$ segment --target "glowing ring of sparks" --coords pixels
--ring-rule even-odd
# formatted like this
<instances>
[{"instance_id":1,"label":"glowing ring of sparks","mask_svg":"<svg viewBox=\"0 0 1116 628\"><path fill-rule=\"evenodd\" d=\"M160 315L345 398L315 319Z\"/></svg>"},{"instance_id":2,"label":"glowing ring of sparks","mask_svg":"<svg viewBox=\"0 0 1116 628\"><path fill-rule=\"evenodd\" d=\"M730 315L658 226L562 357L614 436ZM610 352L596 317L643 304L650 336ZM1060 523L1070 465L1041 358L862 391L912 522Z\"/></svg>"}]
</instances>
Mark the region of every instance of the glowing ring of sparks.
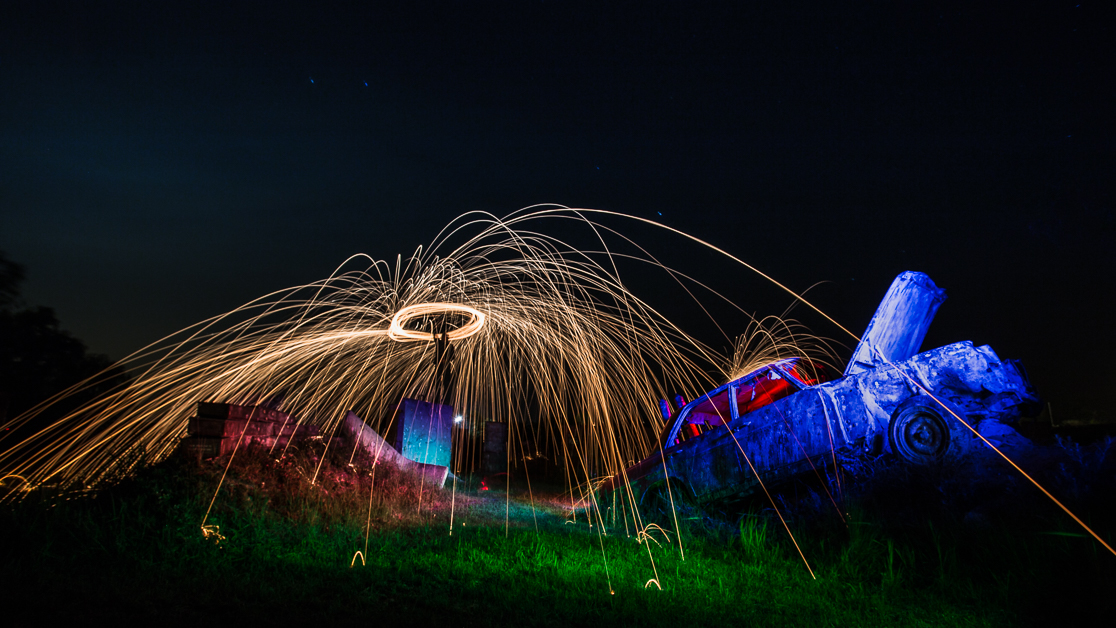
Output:
<instances>
[{"instance_id":1,"label":"glowing ring of sparks","mask_svg":"<svg viewBox=\"0 0 1116 628\"><path fill-rule=\"evenodd\" d=\"M404 329L403 324L407 321L416 317L441 313L454 312L467 314L471 317L467 323L451 331L446 334L447 340L453 341L463 339L478 333L485 323L485 314L469 306L450 303L423 303L405 307L401 309L394 315L387 333L391 339L402 342L411 341L434 341L434 333Z\"/></svg>"}]
</instances>

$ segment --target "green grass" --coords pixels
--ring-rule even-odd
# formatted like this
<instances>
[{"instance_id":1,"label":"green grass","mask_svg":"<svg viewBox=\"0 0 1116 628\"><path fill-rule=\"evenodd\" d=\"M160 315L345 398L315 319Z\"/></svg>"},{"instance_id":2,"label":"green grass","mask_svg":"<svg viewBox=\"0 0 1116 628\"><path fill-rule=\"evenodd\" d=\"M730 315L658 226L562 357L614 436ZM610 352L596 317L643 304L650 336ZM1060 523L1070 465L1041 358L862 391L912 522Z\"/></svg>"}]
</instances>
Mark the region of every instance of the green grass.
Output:
<instances>
[{"instance_id":1,"label":"green grass","mask_svg":"<svg viewBox=\"0 0 1116 628\"><path fill-rule=\"evenodd\" d=\"M1049 512L1035 513L1026 525L995 520L977 529L931 509L880 508L881 495L867 493L848 501L846 523L831 510L811 506L812 495L794 500L784 492L784 511L817 578L812 578L776 517L758 501L738 524L696 515L683 522L681 554L676 533L654 533L643 543L620 526L603 531L580 518L570 523L554 494L484 496L460 484L458 494L421 488L402 475L377 472L376 485L364 464L327 456L314 485L309 484L321 453L310 446L279 461L261 454L242 455L226 479L208 519L226 537L219 542L204 538L199 528L224 466L171 460L96 496L59 502L29 501L3 512L0 570L11 616L31 624L148 618L173 625L310 621L434 623L534 626L605 625L952 626L1022 625L1058 618L1068 620L1108 609L1114 559ZM921 504L928 487L905 475L900 488L912 504ZM449 533L450 500L454 505L453 535Z\"/></svg>"}]
</instances>

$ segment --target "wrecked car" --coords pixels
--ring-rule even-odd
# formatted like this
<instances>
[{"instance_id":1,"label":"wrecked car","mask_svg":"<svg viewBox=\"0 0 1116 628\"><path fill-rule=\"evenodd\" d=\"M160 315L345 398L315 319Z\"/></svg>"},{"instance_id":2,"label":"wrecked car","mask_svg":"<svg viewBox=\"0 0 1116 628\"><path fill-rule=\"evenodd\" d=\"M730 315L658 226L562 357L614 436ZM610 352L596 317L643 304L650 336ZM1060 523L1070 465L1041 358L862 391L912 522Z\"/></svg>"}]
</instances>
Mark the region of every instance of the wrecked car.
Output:
<instances>
[{"instance_id":1,"label":"wrecked car","mask_svg":"<svg viewBox=\"0 0 1116 628\"><path fill-rule=\"evenodd\" d=\"M655 449L643 460L605 481L599 489L603 509L619 499L646 509L666 509L671 502L704 505L742 499L761 489L761 482L769 486L836 462L837 453L890 453L910 463L921 465L940 463L962 456L980 441L957 417L979 430L982 423L1007 425L1040 403L1021 363L1000 359L990 347L960 342L915 354L945 294L925 274L907 271L895 279L875 314L842 376L834 378L825 368L803 357L778 360L710 391L672 412L663 401L665 425Z\"/></svg>"}]
</instances>

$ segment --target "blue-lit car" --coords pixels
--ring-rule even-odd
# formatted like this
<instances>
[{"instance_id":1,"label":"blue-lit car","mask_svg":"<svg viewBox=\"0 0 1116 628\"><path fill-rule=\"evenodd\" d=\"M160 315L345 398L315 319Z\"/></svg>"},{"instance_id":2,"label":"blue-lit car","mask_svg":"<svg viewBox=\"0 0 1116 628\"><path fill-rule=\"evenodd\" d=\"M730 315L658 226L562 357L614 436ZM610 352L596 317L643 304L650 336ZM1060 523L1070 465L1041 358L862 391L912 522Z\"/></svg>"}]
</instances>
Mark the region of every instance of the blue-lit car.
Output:
<instances>
[{"instance_id":1,"label":"blue-lit car","mask_svg":"<svg viewBox=\"0 0 1116 628\"><path fill-rule=\"evenodd\" d=\"M991 348L964 341L912 355L945 295L924 274L906 272L895 280L843 376L831 380L824 368L804 358L781 359L721 386L684 405L667 419L657 447L642 461L606 480L601 487L601 507L612 507L617 499L646 508L662 507L662 499L703 505L746 497L760 489L760 480L769 485L836 463L837 452L889 452L913 464L935 464L964 454L980 441L958 418L977 430L983 421L1010 423L1040 402L1020 363L1001 360Z\"/></svg>"}]
</instances>

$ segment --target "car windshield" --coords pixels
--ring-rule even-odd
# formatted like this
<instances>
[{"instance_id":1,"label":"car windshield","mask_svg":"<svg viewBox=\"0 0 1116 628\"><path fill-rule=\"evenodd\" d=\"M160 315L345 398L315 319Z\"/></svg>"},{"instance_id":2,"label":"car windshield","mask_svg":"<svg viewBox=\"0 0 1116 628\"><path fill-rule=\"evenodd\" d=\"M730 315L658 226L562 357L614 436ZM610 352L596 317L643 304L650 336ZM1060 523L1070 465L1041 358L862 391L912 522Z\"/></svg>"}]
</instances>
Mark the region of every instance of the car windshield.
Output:
<instances>
[{"instance_id":1,"label":"car windshield","mask_svg":"<svg viewBox=\"0 0 1116 628\"><path fill-rule=\"evenodd\" d=\"M802 389L828 380L827 373L818 365L806 360L790 359L761 368L741 378L712 391L684 408L677 420L668 422L660 440L664 447L675 445L725 424L733 419L759 409ZM734 399L736 407L733 413ZM671 442L665 442L668 437Z\"/></svg>"}]
</instances>

